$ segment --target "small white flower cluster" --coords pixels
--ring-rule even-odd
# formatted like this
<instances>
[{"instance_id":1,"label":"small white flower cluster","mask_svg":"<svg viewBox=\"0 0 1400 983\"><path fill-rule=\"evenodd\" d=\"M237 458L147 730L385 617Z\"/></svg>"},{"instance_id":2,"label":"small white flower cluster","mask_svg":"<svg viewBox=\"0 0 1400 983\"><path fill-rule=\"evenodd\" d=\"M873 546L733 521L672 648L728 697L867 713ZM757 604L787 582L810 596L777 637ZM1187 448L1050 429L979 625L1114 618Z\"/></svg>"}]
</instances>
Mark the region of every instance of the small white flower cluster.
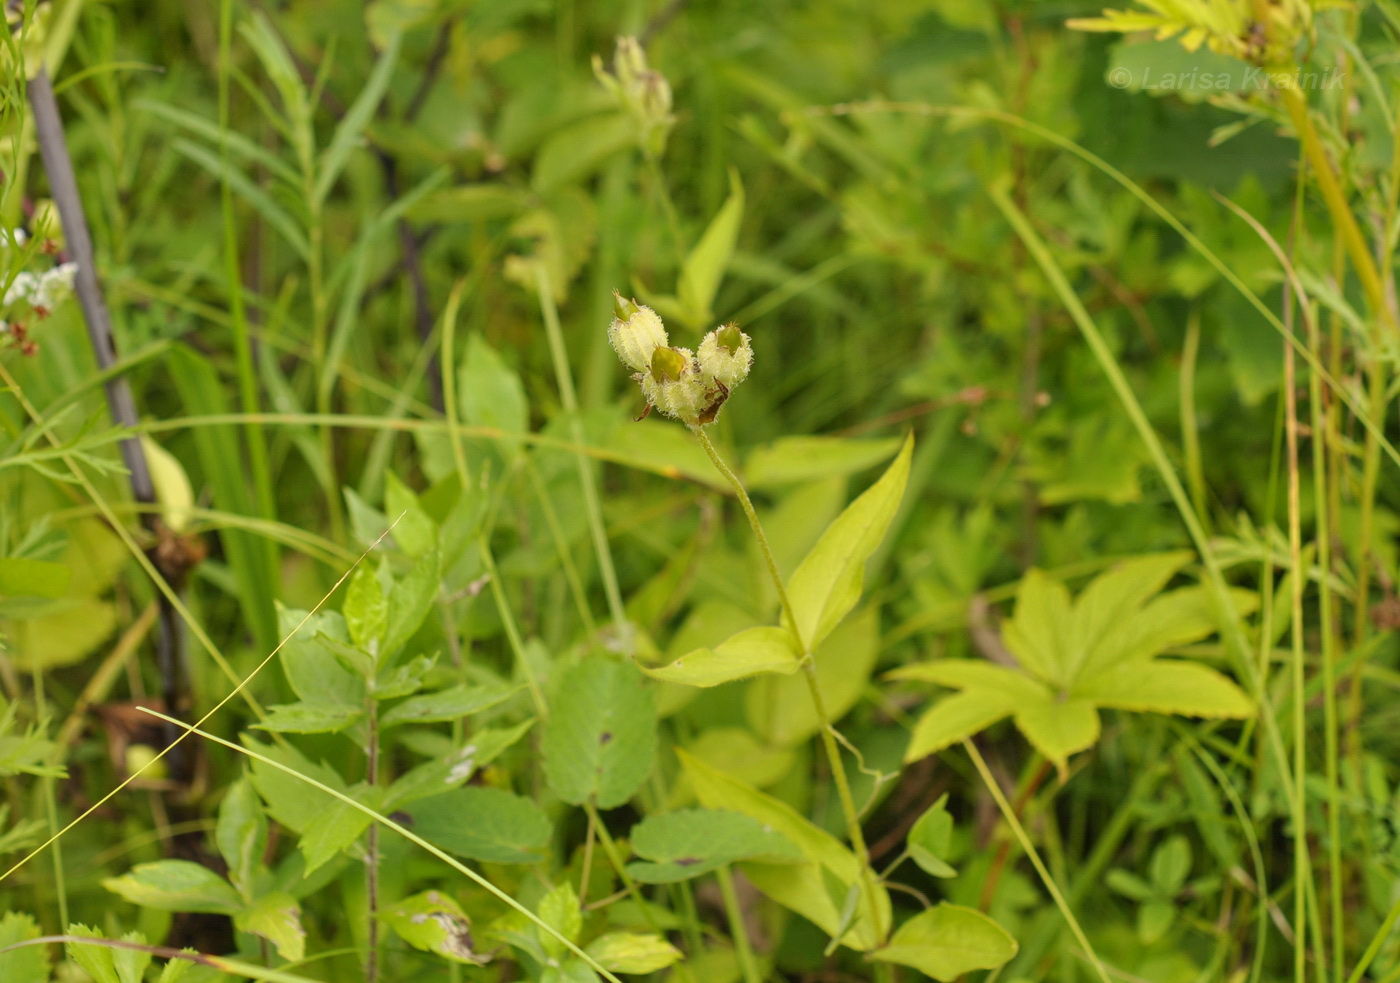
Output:
<instances>
[{"instance_id":1,"label":"small white flower cluster","mask_svg":"<svg viewBox=\"0 0 1400 983\"><path fill-rule=\"evenodd\" d=\"M0 335L8 335L10 341L26 354L33 354L38 346L29 336L29 327L23 315L31 314L38 320L45 318L72 293L78 267L76 263L65 262L39 272L20 270L7 277L0 271L0 310L11 316L11 321L0 320ZM29 240L23 229L0 229L0 261L12 250L19 249ZM25 305L29 311L19 313L11 309L19 305ZM45 253L54 247L50 244L46 244Z\"/></svg>"},{"instance_id":2,"label":"small white flower cluster","mask_svg":"<svg viewBox=\"0 0 1400 983\"><path fill-rule=\"evenodd\" d=\"M660 317L652 310L616 295L615 316L608 329L610 343L624 363L635 370L634 379L639 382L649 406L642 416L654 408L693 427L712 423L733 389L748 376L753 356L749 337L731 323L708 332L694 353L688 348L669 348L669 339Z\"/></svg>"}]
</instances>

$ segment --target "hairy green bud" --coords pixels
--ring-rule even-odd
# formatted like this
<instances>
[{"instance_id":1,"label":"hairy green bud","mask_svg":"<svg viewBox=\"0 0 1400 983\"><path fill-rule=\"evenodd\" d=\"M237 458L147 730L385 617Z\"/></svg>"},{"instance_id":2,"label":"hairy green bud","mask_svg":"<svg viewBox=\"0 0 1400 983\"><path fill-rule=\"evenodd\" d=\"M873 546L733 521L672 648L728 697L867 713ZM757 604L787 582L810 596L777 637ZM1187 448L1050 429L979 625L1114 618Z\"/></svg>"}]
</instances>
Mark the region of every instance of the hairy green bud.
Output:
<instances>
[{"instance_id":1,"label":"hairy green bud","mask_svg":"<svg viewBox=\"0 0 1400 983\"><path fill-rule=\"evenodd\" d=\"M615 295L617 316L612 321L608 330L610 344L624 362L636 372L646 372L651 366L654 352L668 344L668 337L660 317L651 309Z\"/></svg>"}]
</instances>

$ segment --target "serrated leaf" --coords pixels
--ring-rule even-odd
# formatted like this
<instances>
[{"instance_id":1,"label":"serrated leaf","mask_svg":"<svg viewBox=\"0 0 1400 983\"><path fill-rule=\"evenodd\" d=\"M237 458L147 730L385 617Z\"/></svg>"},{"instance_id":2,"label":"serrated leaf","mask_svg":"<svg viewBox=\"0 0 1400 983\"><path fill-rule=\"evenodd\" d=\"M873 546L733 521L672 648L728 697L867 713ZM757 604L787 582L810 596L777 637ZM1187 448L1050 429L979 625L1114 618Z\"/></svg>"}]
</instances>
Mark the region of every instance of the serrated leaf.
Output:
<instances>
[{"instance_id":1,"label":"serrated leaf","mask_svg":"<svg viewBox=\"0 0 1400 983\"><path fill-rule=\"evenodd\" d=\"M298 844L305 860L307 876L335 857L355 842L373 820L364 812L339 799L333 799L328 807L319 815L302 836ZM359 803L372 809L379 809L386 790L361 783L346 790L346 794Z\"/></svg>"},{"instance_id":2,"label":"serrated leaf","mask_svg":"<svg viewBox=\"0 0 1400 983\"><path fill-rule=\"evenodd\" d=\"M324 703L336 703L353 707L363 707L366 698L364 678L373 666L369 655L351 644L343 616L337 612L322 612L308 616L305 611L278 608L278 629L286 640L279 654L279 664L291 687L300 699Z\"/></svg>"},{"instance_id":3,"label":"serrated leaf","mask_svg":"<svg viewBox=\"0 0 1400 983\"><path fill-rule=\"evenodd\" d=\"M550 822L538 805L533 801L500 789L472 786L419 800L405 809L412 818L415 832L451 853L471 859L500 863L533 863L541 861L552 834Z\"/></svg>"},{"instance_id":4,"label":"serrated leaf","mask_svg":"<svg viewBox=\"0 0 1400 983\"><path fill-rule=\"evenodd\" d=\"M472 935L470 920L459 904L450 897L438 891L428 891L402 900L382 911L379 917L403 940L417 949L435 953L452 961L472 965L485 965L493 957L477 953Z\"/></svg>"},{"instance_id":5,"label":"serrated leaf","mask_svg":"<svg viewBox=\"0 0 1400 983\"><path fill-rule=\"evenodd\" d=\"M542 745L546 777L552 790L565 802L578 805L593 799L600 808L614 808L628 801L644 781L651 768L656 746L656 712L654 702L638 671L631 664L594 655L565 672L551 701L551 714L547 722Z\"/></svg>"},{"instance_id":6,"label":"serrated leaf","mask_svg":"<svg viewBox=\"0 0 1400 983\"><path fill-rule=\"evenodd\" d=\"M254 757L249 764L249 778L267 805L269 815L280 824L296 833L302 833L316 823L337 802L335 798ZM336 771L323 763L312 762L293 747L276 744L264 744L244 738L245 745L263 756L338 791L346 792L346 784Z\"/></svg>"},{"instance_id":7,"label":"serrated leaf","mask_svg":"<svg viewBox=\"0 0 1400 983\"><path fill-rule=\"evenodd\" d=\"M49 983L49 958L47 946L34 945L0 952L0 979L10 983ZM6 912L0 919L0 949L38 938L40 933L37 923L29 915L16 912Z\"/></svg>"},{"instance_id":8,"label":"serrated leaf","mask_svg":"<svg viewBox=\"0 0 1400 983\"><path fill-rule=\"evenodd\" d=\"M943 698L926 710L915 725L905 757L905 762L913 762L943 749L990 726L1015 712L1019 704L1013 696L982 689L974 689Z\"/></svg>"},{"instance_id":9,"label":"serrated leaf","mask_svg":"<svg viewBox=\"0 0 1400 983\"><path fill-rule=\"evenodd\" d=\"M393 524L391 534L402 551L410 557L418 558L426 554L437 541L438 531L436 526L419 504L418 499L397 476L392 470L386 473L385 509L386 515Z\"/></svg>"},{"instance_id":10,"label":"serrated leaf","mask_svg":"<svg viewBox=\"0 0 1400 983\"><path fill-rule=\"evenodd\" d=\"M939 981L951 981L968 972L979 969L992 969L1007 963L1019 950L1016 941L991 918L971 908L942 903L906 921L894 934L888 945L869 954L871 959L909 966Z\"/></svg>"},{"instance_id":11,"label":"serrated leaf","mask_svg":"<svg viewBox=\"0 0 1400 983\"><path fill-rule=\"evenodd\" d=\"M449 689L406 699L383 714L379 722L384 728L407 723L423 723L459 720L505 701L519 691L520 687L478 686L460 685Z\"/></svg>"},{"instance_id":12,"label":"serrated leaf","mask_svg":"<svg viewBox=\"0 0 1400 983\"><path fill-rule=\"evenodd\" d=\"M726 268L732 255L742 221L744 206L744 191L736 170L730 169L730 194L696 245L685 259L678 284L678 298L686 313L686 320L693 326L708 325L713 319L713 301Z\"/></svg>"},{"instance_id":13,"label":"serrated leaf","mask_svg":"<svg viewBox=\"0 0 1400 983\"><path fill-rule=\"evenodd\" d=\"M261 803L249 780L245 777L231 783L219 808L215 831L215 841L229 871L229 879L245 898L250 897L255 872L261 866L267 843L268 829Z\"/></svg>"},{"instance_id":14,"label":"serrated leaf","mask_svg":"<svg viewBox=\"0 0 1400 983\"><path fill-rule=\"evenodd\" d=\"M69 941L65 943L65 950L70 960L75 963L97 983L125 983L119 977L113 963L112 948L96 944ZM81 924L74 924L69 926L66 935L103 941L106 937L97 930Z\"/></svg>"},{"instance_id":15,"label":"serrated leaf","mask_svg":"<svg viewBox=\"0 0 1400 983\"><path fill-rule=\"evenodd\" d=\"M302 926L299 905L291 895L284 892L272 892L258 898L254 903L235 916L235 925L239 930L257 935L273 943L282 958L293 962L300 961L305 955L305 931Z\"/></svg>"},{"instance_id":16,"label":"serrated leaf","mask_svg":"<svg viewBox=\"0 0 1400 983\"><path fill-rule=\"evenodd\" d=\"M682 953L659 935L612 932L599 937L589 944L584 951L606 969L612 972L642 975L659 971L683 959Z\"/></svg>"},{"instance_id":17,"label":"serrated leaf","mask_svg":"<svg viewBox=\"0 0 1400 983\"><path fill-rule=\"evenodd\" d=\"M362 563L356 569L347 588L342 612L351 642L357 647L376 657L380 654L388 620L388 601L375 571L368 563Z\"/></svg>"},{"instance_id":18,"label":"serrated leaf","mask_svg":"<svg viewBox=\"0 0 1400 983\"><path fill-rule=\"evenodd\" d=\"M1254 704L1237 685L1220 673L1204 666L1179 660L1155 659L1139 664L1131 664L1082 682L1075 687L1075 695L1101 706L1133 711L1206 717L1243 718L1254 715Z\"/></svg>"},{"instance_id":19,"label":"serrated leaf","mask_svg":"<svg viewBox=\"0 0 1400 983\"><path fill-rule=\"evenodd\" d=\"M1069 756L1090 746L1097 740L1100 730L1099 716L1093 702L1085 699L1051 699L1019 707L1014 717L1015 725L1039 752L1055 765L1063 778Z\"/></svg>"},{"instance_id":20,"label":"serrated leaf","mask_svg":"<svg viewBox=\"0 0 1400 983\"><path fill-rule=\"evenodd\" d=\"M913 442L910 436L893 462L880 479L846 508L830 526L791 578L788 590L800 638L813 651L858 601L862 589L865 563L879 545L896 513L908 478Z\"/></svg>"},{"instance_id":21,"label":"serrated leaf","mask_svg":"<svg viewBox=\"0 0 1400 983\"><path fill-rule=\"evenodd\" d=\"M402 579L396 581L389 593L388 621L382 650L379 654L381 663L396 656L419 629L434 605L440 584L439 551L434 548L421 558Z\"/></svg>"},{"instance_id":22,"label":"serrated leaf","mask_svg":"<svg viewBox=\"0 0 1400 983\"><path fill-rule=\"evenodd\" d=\"M521 434L528 430L529 412L524 388L515 372L495 349L478 334L473 333L467 339L459 376L459 398L461 419L470 425L494 428L507 435ZM518 439L500 440L499 445L508 458L522 446Z\"/></svg>"},{"instance_id":23,"label":"serrated leaf","mask_svg":"<svg viewBox=\"0 0 1400 983\"><path fill-rule=\"evenodd\" d=\"M241 899L225 879L200 864L181 860L164 860L138 865L125 875L102 880L103 886L127 900L142 906L168 911L184 911L232 914L242 907Z\"/></svg>"},{"instance_id":24,"label":"serrated leaf","mask_svg":"<svg viewBox=\"0 0 1400 983\"><path fill-rule=\"evenodd\" d=\"M782 628L760 626L740 632L714 648L695 649L665 666L654 668L641 667L646 674L661 680L696 687L707 688L751 676L768 673L793 674L800 664L800 654L795 649L790 631Z\"/></svg>"},{"instance_id":25,"label":"serrated leaf","mask_svg":"<svg viewBox=\"0 0 1400 983\"><path fill-rule=\"evenodd\" d=\"M645 883L668 883L692 878L739 860L759 858L769 861L800 860L803 855L796 845L752 817L733 811L709 809L693 809L650 816L632 828L629 838L634 852L652 863L632 863L626 868L634 878Z\"/></svg>"},{"instance_id":26,"label":"serrated leaf","mask_svg":"<svg viewBox=\"0 0 1400 983\"><path fill-rule=\"evenodd\" d=\"M309 734L314 733L337 733L356 723L363 714L362 709L336 704L299 702L294 704L271 706L264 720L251 726L272 732Z\"/></svg>"},{"instance_id":27,"label":"serrated leaf","mask_svg":"<svg viewBox=\"0 0 1400 983\"><path fill-rule=\"evenodd\" d=\"M484 728L475 732L461 748L412 768L395 780L389 790L385 805L388 809L397 809L408 803L441 794L463 784L479 770L520 739L536 722L531 719L509 728Z\"/></svg>"}]
</instances>

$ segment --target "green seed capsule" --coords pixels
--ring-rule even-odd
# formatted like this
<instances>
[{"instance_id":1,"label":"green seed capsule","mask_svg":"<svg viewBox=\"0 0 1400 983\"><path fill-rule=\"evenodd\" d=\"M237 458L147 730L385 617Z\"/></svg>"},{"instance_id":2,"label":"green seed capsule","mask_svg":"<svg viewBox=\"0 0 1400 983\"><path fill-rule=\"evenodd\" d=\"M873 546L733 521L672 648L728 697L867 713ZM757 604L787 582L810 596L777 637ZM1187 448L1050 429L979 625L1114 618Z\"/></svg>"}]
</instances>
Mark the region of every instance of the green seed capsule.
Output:
<instances>
[{"instance_id":1,"label":"green seed capsule","mask_svg":"<svg viewBox=\"0 0 1400 983\"><path fill-rule=\"evenodd\" d=\"M678 381L687 366L687 357L676 349L665 347L658 347L653 354L651 362L651 371L654 378L659 382Z\"/></svg>"}]
</instances>

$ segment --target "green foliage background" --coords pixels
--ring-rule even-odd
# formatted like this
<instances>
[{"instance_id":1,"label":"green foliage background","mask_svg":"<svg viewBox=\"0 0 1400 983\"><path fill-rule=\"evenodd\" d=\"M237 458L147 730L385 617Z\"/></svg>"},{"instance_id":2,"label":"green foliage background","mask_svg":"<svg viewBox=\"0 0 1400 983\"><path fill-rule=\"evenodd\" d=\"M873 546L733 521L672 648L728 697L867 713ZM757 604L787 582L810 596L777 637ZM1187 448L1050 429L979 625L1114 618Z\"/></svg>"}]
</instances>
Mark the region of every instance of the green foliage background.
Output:
<instances>
[{"instance_id":1,"label":"green foliage background","mask_svg":"<svg viewBox=\"0 0 1400 983\"><path fill-rule=\"evenodd\" d=\"M1400 980L1396 648L1393 250L1397 234L1395 4L1275 4L1261 32L1297 42L1262 54L1221 33L1192 50L1180 31L1251 5L1184 3L1122 35L1069 28L1098 4L944 0L750 4L421 0L104 4L70 1L20 10L0 67L0 227L31 234L0 251L4 287L64 251L24 89L41 58L53 74L120 358L156 474L166 549L193 552L177 618L187 687L176 713L208 731L104 799L179 732L136 710L171 692L159 666L157 588L131 548L156 546L133 501L78 304L0 308L38 347L0 333L0 774L0 980L205 978L588 981L608 972L675 980ZM652 415L607 343L615 291L657 310L678 346L732 321L753 339L754 370L705 433L753 497L793 614L728 483L684 425ZM647 120L605 84L618 36L641 39ZM1321 80L1303 90L1312 138L1257 69L1286 56ZM1342 212L1352 215L1386 289L1379 307L1348 252ZM71 940L133 939L206 953L203 963ZM1303 173L1315 148L1340 181L1340 205ZM68 931L67 950L3 945Z\"/></svg>"}]
</instances>

